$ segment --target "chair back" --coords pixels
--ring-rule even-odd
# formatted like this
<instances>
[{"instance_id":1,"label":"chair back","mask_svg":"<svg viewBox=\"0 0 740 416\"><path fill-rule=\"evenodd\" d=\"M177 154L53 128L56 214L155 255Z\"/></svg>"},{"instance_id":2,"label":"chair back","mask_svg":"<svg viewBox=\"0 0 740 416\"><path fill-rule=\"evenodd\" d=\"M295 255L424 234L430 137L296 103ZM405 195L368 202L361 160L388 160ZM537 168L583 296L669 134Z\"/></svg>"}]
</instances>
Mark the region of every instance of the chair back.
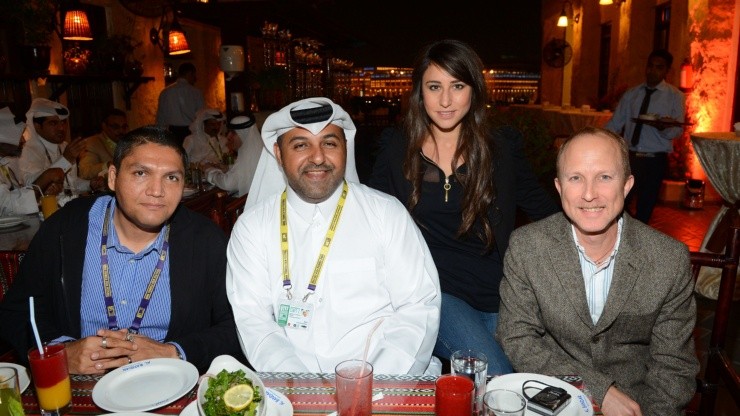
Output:
<instances>
[{"instance_id":1,"label":"chair back","mask_svg":"<svg viewBox=\"0 0 740 416\"><path fill-rule=\"evenodd\" d=\"M0 251L0 301L3 301L5 295L11 286L17 274L21 261L25 254L24 251L9 250L11 251Z\"/></svg>"},{"instance_id":2,"label":"chair back","mask_svg":"<svg viewBox=\"0 0 740 416\"><path fill-rule=\"evenodd\" d=\"M724 350L733 300L734 290L737 278L738 266L740 259L740 225L733 225L729 235L724 254L718 254L699 252L690 252L693 278L697 278L700 267L713 267L722 269L719 293L712 328L709 346L707 365L703 380L698 380L699 391L701 395L700 410L699 415L709 416L714 414L717 391L721 379L735 402L740 408L740 378L734 368L732 361Z\"/></svg>"},{"instance_id":3,"label":"chair back","mask_svg":"<svg viewBox=\"0 0 740 416\"><path fill-rule=\"evenodd\" d=\"M238 218L244 210L245 205L248 194L245 194L229 202L225 205L224 210L221 227L227 235L230 235L233 228Z\"/></svg>"}]
</instances>

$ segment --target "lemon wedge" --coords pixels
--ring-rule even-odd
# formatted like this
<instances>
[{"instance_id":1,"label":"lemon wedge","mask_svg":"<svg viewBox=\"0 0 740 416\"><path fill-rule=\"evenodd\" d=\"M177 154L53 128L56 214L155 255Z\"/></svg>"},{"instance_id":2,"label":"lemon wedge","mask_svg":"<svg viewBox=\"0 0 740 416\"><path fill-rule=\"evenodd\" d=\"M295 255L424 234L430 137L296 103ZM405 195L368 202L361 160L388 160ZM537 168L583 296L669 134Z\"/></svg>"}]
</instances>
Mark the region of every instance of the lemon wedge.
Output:
<instances>
[{"instance_id":1,"label":"lemon wedge","mask_svg":"<svg viewBox=\"0 0 740 416\"><path fill-rule=\"evenodd\" d=\"M254 394L252 386L245 384L239 384L228 389L223 396L224 403L227 409L231 412L235 412L243 410L252 403Z\"/></svg>"}]
</instances>

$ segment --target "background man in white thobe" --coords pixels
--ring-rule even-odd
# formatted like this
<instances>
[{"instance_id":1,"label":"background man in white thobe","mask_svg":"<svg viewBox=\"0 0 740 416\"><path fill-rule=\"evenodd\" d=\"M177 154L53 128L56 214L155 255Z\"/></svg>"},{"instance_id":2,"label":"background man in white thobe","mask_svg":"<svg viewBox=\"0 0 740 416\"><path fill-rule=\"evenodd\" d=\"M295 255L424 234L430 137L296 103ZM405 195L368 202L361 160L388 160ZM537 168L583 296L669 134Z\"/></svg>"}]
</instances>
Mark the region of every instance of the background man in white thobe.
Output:
<instances>
[{"instance_id":1,"label":"background man in white thobe","mask_svg":"<svg viewBox=\"0 0 740 416\"><path fill-rule=\"evenodd\" d=\"M183 143L183 146L187 154L190 163L223 163L225 155L228 151L226 144L226 137L222 134L223 124L225 117L219 110L211 108L203 108L196 113L196 118L190 126L192 134L186 137Z\"/></svg>"},{"instance_id":2,"label":"background man in white thobe","mask_svg":"<svg viewBox=\"0 0 740 416\"><path fill-rule=\"evenodd\" d=\"M208 182L226 191L235 192L240 196L248 193L261 155L261 151L264 147L259 131L255 124L255 117L237 116L228 123L227 146L229 151L237 152L236 159L231 167L220 164L212 164L206 167L205 171Z\"/></svg>"},{"instance_id":3,"label":"background man in white thobe","mask_svg":"<svg viewBox=\"0 0 740 416\"><path fill-rule=\"evenodd\" d=\"M26 141L18 163L22 183L26 185L36 184L43 190L52 182L63 183L64 188L68 189L73 193L104 189L105 184L103 178L97 178L91 182L78 177L77 170L77 160L85 146L85 139L77 139L67 143L67 120L69 113L67 107L57 102L42 98L33 99L30 109L26 114L27 121L24 136Z\"/></svg>"}]
</instances>

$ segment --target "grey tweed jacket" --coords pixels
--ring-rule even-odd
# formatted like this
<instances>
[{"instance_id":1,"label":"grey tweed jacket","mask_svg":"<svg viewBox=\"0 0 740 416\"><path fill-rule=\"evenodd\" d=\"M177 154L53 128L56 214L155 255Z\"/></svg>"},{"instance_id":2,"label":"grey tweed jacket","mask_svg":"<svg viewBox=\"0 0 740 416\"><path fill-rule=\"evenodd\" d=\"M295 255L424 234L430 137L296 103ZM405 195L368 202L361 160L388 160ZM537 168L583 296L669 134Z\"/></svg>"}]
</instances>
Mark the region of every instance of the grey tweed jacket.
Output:
<instances>
[{"instance_id":1,"label":"grey tweed jacket","mask_svg":"<svg viewBox=\"0 0 740 416\"><path fill-rule=\"evenodd\" d=\"M690 272L688 251L686 246L624 214L622 234L607 302L597 324L593 325L587 305L585 286L570 223L562 212L520 228L513 233L504 263L504 278L500 286L501 302L497 338L517 371L555 375L574 374L581 375L596 401L601 404L609 386L614 385L638 402L644 415L680 415L694 393L698 363L694 353L692 335L696 317L696 309Z\"/></svg>"}]
</instances>

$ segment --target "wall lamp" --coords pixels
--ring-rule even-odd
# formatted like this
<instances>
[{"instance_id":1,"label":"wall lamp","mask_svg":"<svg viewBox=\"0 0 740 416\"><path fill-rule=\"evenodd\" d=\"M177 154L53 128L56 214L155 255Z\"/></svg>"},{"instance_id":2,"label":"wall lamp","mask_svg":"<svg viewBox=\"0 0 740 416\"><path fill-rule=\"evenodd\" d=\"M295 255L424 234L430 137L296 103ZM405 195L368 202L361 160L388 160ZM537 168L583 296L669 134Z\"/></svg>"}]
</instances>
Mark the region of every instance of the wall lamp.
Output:
<instances>
[{"instance_id":1,"label":"wall lamp","mask_svg":"<svg viewBox=\"0 0 740 416\"><path fill-rule=\"evenodd\" d=\"M557 22L557 26L564 28L568 26L569 22L566 11L566 5L570 6L571 13L573 16L574 12L573 7L570 1L566 0L563 4L562 10ZM580 19L580 14L575 14L573 18L574 23L578 23Z\"/></svg>"},{"instance_id":2,"label":"wall lamp","mask_svg":"<svg viewBox=\"0 0 740 416\"><path fill-rule=\"evenodd\" d=\"M626 0L599 0L599 5L611 5L615 3L619 6L621 6L621 4L626 2Z\"/></svg>"},{"instance_id":3,"label":"wall lamp","mask_svg":"<svg viewBox=\"0 0 740 416\"><path fill-rule=\"evenodd\" d=\"M155 45L159 46L165 55L182 55L190 52L190 48L188 44L187 39L183 30L177 19L176 13L173 9L171 22L167 20L168 13L164 11L158 27L150 29L150 41Z\"/></svg>"}]
</instances>

